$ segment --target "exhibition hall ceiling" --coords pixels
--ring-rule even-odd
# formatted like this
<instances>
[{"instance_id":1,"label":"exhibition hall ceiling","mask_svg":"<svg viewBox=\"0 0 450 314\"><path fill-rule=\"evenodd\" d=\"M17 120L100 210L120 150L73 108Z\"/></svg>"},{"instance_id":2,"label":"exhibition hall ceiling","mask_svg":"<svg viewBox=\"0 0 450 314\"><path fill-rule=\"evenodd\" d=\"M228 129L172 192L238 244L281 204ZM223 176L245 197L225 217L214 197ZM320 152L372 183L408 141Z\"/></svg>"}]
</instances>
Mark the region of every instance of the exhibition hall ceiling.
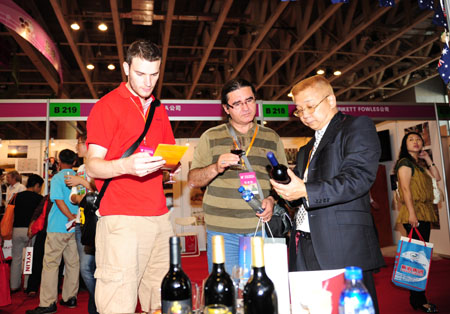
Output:
<instances>
[{"instance_id":1,"label":"exhibition hall ceiling","mask_svg":"<svg viewBox=\"0 0 450 314\"><path fill-rule=\"evenodd\" d=\"M163 54L160 79L154 93L161 99L219 99L221 88L227 80L241 76L255 84L259 100L289 100L288 93L294 83L322 69L334 87L338 101L359 101L382 102L410 88L437 76L437 65L442 49L440 38L443 28L432 24L434 10L420 10L417 0L396 0L395 7L380 7L378 0L351 0L346 4L332 4L330 0L288 1L270 0L20 0L13 0L39 23L56 44L60 54L63 74L62 88L57 74L49 63L27 42L3 25L0 28L0 98L44 99L48 98L99 99L126 79L121 67L129 44L140 38L150 39L159 45ZM0 123L0 138L42 138L41 123ZM172 121L175 137L199 137L202 131L218 123L209 121ZM283 122L269 122L268 125L284 136L312 135L296 118ZM108 28L104 32L97 28L103 22ZM81 29L73 30L70 25L77 22ZM84 131L85 123L77 124L78 130ZM87 64L92 64L95 69L87 70ZM335 71L341 71L341 76L333 75ZM58 127L52 126L52 132L57 132ZM114 70L108 69L108 65L114 65Z\"/></svg>"}]
</instances>

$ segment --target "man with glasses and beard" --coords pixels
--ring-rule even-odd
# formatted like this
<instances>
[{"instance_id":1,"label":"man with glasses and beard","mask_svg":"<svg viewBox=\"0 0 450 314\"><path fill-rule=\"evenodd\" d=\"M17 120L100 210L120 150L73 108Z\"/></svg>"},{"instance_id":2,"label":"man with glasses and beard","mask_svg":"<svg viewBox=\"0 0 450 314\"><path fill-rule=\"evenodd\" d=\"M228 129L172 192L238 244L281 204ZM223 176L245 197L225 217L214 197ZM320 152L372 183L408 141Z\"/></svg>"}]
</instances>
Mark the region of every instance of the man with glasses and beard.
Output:
<instances>
[{"instance_id":1,"label":"man with glasses and beard","mask_svg":"<svg viewBox=\"0 0 450 314\"><path fill-rule=\"evenodd\" d=\"M268 222L272 217L275 200L270 194L271 189L266 168L270 163L266 157L267 152L273 152L281 164L287 165L283 144L277 133L266 127L257 124L255 118L257 106L254 86L244 79L233 79L225 84L222 90L222 106L229 119L227 123L211 128L203 133L195 150L191 167L188 177L188 184L192 187L207 187L203 200L203 205L207 234L207 244L208 265L210 272L212 267L212 235L223 235L225 242L225 267L228 272L232 271L233 266L238 265L239 237L253 236L259 217ZM254 193L262 202L263 213L255 215L255 211L242 199L238 188L242 185L248 185L248 180L253 188ZM260 195L256 188L256 178L260 184L264 196ZM250 165L242 159L242 153L247 157ZM239 156L230 151L239 151Z\"/></svg>"}]
</instances>

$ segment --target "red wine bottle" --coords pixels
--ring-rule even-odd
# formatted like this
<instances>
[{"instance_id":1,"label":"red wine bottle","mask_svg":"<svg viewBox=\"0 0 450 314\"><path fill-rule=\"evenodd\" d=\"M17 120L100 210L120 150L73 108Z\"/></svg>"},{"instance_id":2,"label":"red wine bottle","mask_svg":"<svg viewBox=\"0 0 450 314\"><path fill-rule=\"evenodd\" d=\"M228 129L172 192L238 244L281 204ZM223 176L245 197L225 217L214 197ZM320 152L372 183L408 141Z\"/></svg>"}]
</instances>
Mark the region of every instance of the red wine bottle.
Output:
<instances>
[{"instance_id":1,"label":"red wine bottle","mask_svg":"<svg viewBox=\"0 0 450 314\"><path fill-rule=\"evenodd\" d=\"M285 165L279 164L273 152L269 152L267 153L267 157L272 165L272 169L270 175L272 179L281 184L289 184L291 180L287 172L287 168Z\"/></svg>"},{"instance_id":2,"label":"red wine bottle","mask_svg":"<svg viewBox=\"0 0 450 314\"><path fill-rule=\"evenodd\" d=\"M169 242L170 244L170 269L162 281L161 290L162 314L172 313L190 313L192 310L192 293L190 280L181 267L181 247L180 238L175 236L170 238Z\"/></svg>"},{"instance_id":3,"label":"red wine bottle","mask_svg":"<svg viewBox=\"0 0 450 314\"><path fill-rule=\"evenodd\" d=\"M263 239L260 237L252 237L251 241L252 253L252 265L253 273L249 280L245 286L243 294L244 302L244 314L278 314L278 308L277 297L273 282L270 280L265 271L263 248Z\"/></svg>"},{"instance_id":4,"label":"red wine bottle","mask_svg":"<svg viewBox=\"0 0 450 314\"><path fill-rule=\"evenodd\" d=\"M213 268L205 284L204 291L205 306L216 304L225 305L231 313L236 313L235 294L235 289L233 281L225 269L225 259L224 238L220 235L216 235L212 237L212 256Z\"/></svg>"}]
</instances>

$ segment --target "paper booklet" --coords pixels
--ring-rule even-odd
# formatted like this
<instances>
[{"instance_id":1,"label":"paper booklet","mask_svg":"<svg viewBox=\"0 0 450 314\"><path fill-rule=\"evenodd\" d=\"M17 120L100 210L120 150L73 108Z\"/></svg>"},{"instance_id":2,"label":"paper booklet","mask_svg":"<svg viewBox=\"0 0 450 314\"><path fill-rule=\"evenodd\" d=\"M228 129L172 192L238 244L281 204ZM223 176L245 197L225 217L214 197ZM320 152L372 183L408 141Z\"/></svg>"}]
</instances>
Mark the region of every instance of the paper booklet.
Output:
<instances>
[{"instance_id":1,"label":"paper booklet","mask_svg":"<svg viewBox=\"0 0 450 314\"><path fill-rule=\"evenodd\" d=\"M167 170L173 170L177 166L185 152L187 151L188 147L183 145L158 144L158 145L155 152L154 152L153 156L161 156L166 162L162 169Z\"/></svg>"}]
</instances>

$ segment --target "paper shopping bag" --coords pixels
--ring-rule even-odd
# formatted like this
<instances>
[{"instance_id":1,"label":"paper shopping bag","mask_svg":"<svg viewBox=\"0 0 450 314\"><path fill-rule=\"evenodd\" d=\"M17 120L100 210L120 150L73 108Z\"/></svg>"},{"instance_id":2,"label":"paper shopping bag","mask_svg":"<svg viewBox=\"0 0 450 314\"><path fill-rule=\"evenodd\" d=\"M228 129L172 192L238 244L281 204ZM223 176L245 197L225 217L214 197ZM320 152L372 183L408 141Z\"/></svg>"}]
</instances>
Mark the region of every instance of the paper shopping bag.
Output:
<instances>
[{"instance_id":1,"label":"paper shopping bag","mask_svg":"<svg viewBox=\"0 0 450 314\"><path fill-rule=\"evenodd\" d=\"M268 237L264 239L264 258L265 268L267 275L273 282L277 294L278 304L278 314L290 314L289 282L288 275L288 252L285 238L272 238Z\"/></svg>"},{"instance_id":2,"label":"paper shopping bag","mask_svg":"<svg viewBox=\"0 0 450 314\"><path fill-rule=\"evenodd\" d=\"M27 246L24 251L24 261L23 266L24 264L23 273L24 275L28 275L32 274L33 255L33 247L31 246Z\"/></svg>"},{"instance_id":3,"label":"paper shopping bag","mask_svg":"<svg viewBox=\"0 0 450 314\"><path fill-rule=\"evenodd\" d=\"M424 291L426 288L429 273L431 258L434 244L424 241L417 228L412 228L407 238L403 237L399 240L396 254L392 278L392 282L397 286L416 291ZM412 233L414 229L421 240L412 239Z\"/></svg>"},{"instance_id":4,"label":"paper shopping bag","mask_svg":"<svg viewBox=\"0 0 450 314\"><path fill-rule=\"evenodd\" d=\"M340 295L345 285L345 281L344 277L345 269L335 269L333 270L301 271L289 272L289 285L290 289L292 314L314 313L327 314L338 314L339 301Z\"/></svg>"}]
</instances>

